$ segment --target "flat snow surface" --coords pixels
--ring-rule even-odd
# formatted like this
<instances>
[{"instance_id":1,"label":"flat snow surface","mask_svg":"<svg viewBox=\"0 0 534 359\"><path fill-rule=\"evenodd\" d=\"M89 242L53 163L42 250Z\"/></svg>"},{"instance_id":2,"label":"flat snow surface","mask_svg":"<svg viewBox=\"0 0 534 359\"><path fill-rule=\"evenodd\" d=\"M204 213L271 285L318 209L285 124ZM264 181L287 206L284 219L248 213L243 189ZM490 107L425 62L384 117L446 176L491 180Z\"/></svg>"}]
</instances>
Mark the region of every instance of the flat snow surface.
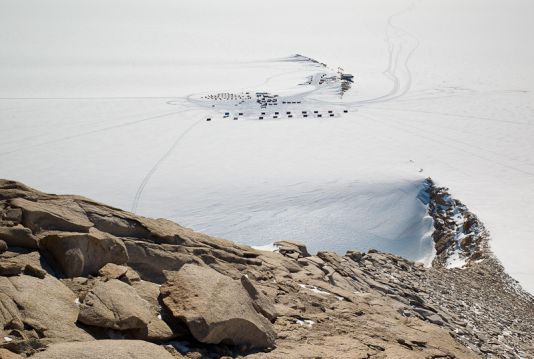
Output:
<instances>
[{"instance_id":1,"label":"flat snow surface","mask_svg":"<svg viewBox=\"0 0 534 359\"><path fill-rule=\"evenodd\" d=\"M426 176L447 187L485 222L492 235L492 247L511 275L534 293L534 229L534 90L532 1L328 1L179 1L31 1L3 0L0 7L0 177L20 180L43 191L80 194L145 215L169 218L200 231L252 245L266 246L279 239L305 241L311 251L377 248L426 262L432 258L431 221L417 196ZM220 94L268 92L295 103L261 110L253 100L235 105ZM335 76L339 68L355 76L355 82L341 99L338 83L321 83L321 77ZM326 67L303 58L293 58L295 52L324 63ZM302 117L302 110L323 114Z\"/></svg>"}]
</instances>

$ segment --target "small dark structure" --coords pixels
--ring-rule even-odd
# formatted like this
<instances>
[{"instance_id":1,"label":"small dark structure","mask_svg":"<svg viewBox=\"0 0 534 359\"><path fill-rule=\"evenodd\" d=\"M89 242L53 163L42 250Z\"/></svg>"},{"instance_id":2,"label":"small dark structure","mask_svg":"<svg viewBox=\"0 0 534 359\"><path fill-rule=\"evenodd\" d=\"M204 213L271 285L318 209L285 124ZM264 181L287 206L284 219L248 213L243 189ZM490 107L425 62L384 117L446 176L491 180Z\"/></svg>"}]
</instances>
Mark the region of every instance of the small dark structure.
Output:
<instances>
[{"instance_id":1,"label":"small dark structure","mask_svg":"<svg viewBox=\"0 0 534 359\"><path fill-rule=\"evenodd\" d=\"M353 82L353 80L354 76L351 74L345 74L341 73L340 76L341 80L350 81L348 82Z\"/></svg>"},{"instance_id":2,"label":"small dark structure","mask_svg":"<svg viewBox=\"0 0 534 359\"><path fill-rule=\"evenodd\" d=\"M211 118L207 118L206 121L211 121Z\"/></svg>"}]
</instances>

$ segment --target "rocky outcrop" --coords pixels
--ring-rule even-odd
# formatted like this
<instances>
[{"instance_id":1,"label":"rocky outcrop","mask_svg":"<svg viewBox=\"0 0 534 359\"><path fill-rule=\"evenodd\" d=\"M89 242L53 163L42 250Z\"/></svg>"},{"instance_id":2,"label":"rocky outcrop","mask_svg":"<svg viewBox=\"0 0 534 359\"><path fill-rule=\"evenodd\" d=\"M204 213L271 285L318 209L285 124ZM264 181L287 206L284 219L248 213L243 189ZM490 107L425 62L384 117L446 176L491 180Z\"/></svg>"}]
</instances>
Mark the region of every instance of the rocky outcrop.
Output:
<instances>
[{"instance_id":1,"label":"rocky outcrop","mask_svg":"<svg viewBox=\"0 0 534 359\"><path fill-rule=\"evenodd\" d=\"M27 252L23 250L22 251L9 253L3 256L0 265L0 275L8 277L21 274L22 273L40 278L45 278L46 272L41 265L41 255L37 252Z\"/></svg>"},{"instance_id":2,"label":"rocky outcrop","mask_svg":"<svg viewBox=\"0 0 534 359\"><path fill-rule=\"evenodd\" d=\"M121 330L146 328L152 317L150 307L148 303L138 295L134 288L116 279L111 279L105 282L98 282L85 296L80 305L79 321L87 325Z\"/></svg>"},{"instance_id":3,"label":"rocky outcrop","mask_svg":"<svg viewBox=\"0 0 534 359\"><path fill-rule=\"evenodd\" d=\"M489 233L477 216L473 213L460 201L452 197L447 188L437 186L429 177L425 183L425 187L420 196L424 203L428 204L428 209L429 215L433 218L434 230L432 237L435 244L436 254L432 264L435 267L440 266L450 268L467 266L474 262L493 257L489 248Z\"/></svg>"},{"instance_id":4,"label":"rocky outcrop","mask_svg":"<svg viewBox=\"0 0 534 359\"><path fill-rule=\"evenodd\" d=\"M1 349L0 347L0 359L21 359L22 357L6 349Z\"/></svg>"},{"instance_id":5,"label":"rocky outcrop","mask_svg":"<svg viewBox=\"0 0 534 359\"><path fill-rule=\"evenodd\" d=\"M264 252L192 231L166 220L145 218L77 196L60 196L42 193L16 182L0 180L0 350L26 357L49 358L97 358L205 357L290 358L313 357L336 358L501 358L534 357L534 299L512 280L487 250L482 257L474 257L476 247L456 241L459 227L466 229L463 233L474 233L468 212L463 212L464 224L446 222L448 216L456 211L437 206L439 198L431 199L436 203L435 218L442 218L448 240L459 244L467 264L460 268L449 268L441 262L430 269L396 256L371 250L367 253L350 251L343 255L332 252L309 253L303 244L280 240L277 252Z\"/></svg>"},{"instance_id":6,"label":"rocky outcrop","mask_svg":"<svg viewBox=\"0 0 534 359\"><path fill-rule=\"evenodd\" d=\"M37 249L38 245L37 238L34 236L29 228L26 228L21 225L17 225L10 227L0 227L0 239L5 242L8 246L29 248L33 249Z\"/></svg>"},{"instance_id":7,"label":"rocky outcrop","mask_svg":"<svg viewBox=\"0 0 534 359\"><path fill-rule=\"evenodd\" d=\"M273 301L268 297L253 284L247 275L241 276L241 283L243 287L247 292L252 300L252 304L256 311L272 322L277 318L277 312Z\"/></svg>"},{"instance_id":8,"label":"rocky outcrop","mask_svg":"<svg viewBox=\"0 0 534 359\"><path fill-rule=\"evenodd\" d=\"M156 345L144 341L132 340L100 340L98 341L72 343L60 343L51 345L43 352L31 357L37 359L135 359L157 358L160 359L173 359L172 355L164 349Z\"/></svg>"},{"instance_id":9,"label":"rocky outcrop","mask_svg":"<svg viewBox=\"0 0 534 359\"><path fill-rule=\"evenodd\" d=\"M16 276L0 277L0 325L0 331L5 331L3 336L5 343L1 347L23 352L32 350L42 347L48 343L68 341L91 340L92 336L76 326L79 310L75 302L76 296L57 279L49 275L42 278L22 274Z\"/></svg>"},{"instance_id":10,"label":"rocky outcrop","mask_svg":"<svg viewBox=\"0 0 534 359\"><path fill-rule=\"evenodd\" d=\"M126 275L126 274L129 270L129 268L125 266L119 265L112 263L108 263L103 266L103 267L99 269L98 273L99 275L108 279L118 279Z\"/></svg>"},{"instance_id":11,"label":"rocky outcrop","mask_svg":"<svg viewBox=\"0 0 534 359\"><path fill-rule=\"evenodd\" d=\"M93 229L87 233L63 232L55 231L45 232L41 234L40 247L50 252L54 258L60 265L63 272L67 277L72 277L85 276L96 273L102 266L108 263L124 264L128 261L128 257L125 245L121 240L112 235Z\"/></svg>"},{"instance_id":12,"label":"rocky outcrop","mask_svg":"<svg viewBox=\"0 0 534 359\"><path fill-rule=\"evenodd\" d=\"M0 240L0 254L5 253L3 252L7 251L8 247L6 242L2 240Z\"/></svg>"},{"instance_id":13,"label":"rocky outcrop","mask_svg":"<svg viewBox=\"0 0 534 359\"><path fill-rule=\"evenodd\" d=\"M257 312L253 304L254 300L240 282L223 275L212 269L189 264L184 266L177 272L169 274L169 279L161 289L164 303L174 317L184 322L194 337L201 342L211 344L225 343L253 348L268 348L274 346L275 334L269 321Z\"/></svg>"},{"instance_id":14,"label":"rocky outcrop","mask_svg":"<svg viewBox=\"0 0 534 359\"><path fill-rule=\"evenodd\" d=\"M75 201L71 201L67 199L43 199L40 201L33 201L22 198L15 198L9 203L14 207L22 210L22 224L34 232L38 232L42 230L52 229L71 232L86 232L94 225L88 219L85 213L82 209Z\"/></svg>"},{"instance_id":15,"label":"rocky outcrop","mask_svg":"<svg viewBox=\"0 0 534 359\"><path fill-rule=\"evenodd\" d=\"M299 242L289 241L278 241L273 244L277 249L278 252L284 255L295 259L303 257L307 257L310 256L304 244Z\"/></svg>"},{"instance_id":16,"label":"rocky outcrop","mask_svg":"<svg viewBox=\"0 0 534 359\"><path fill-rule=\"evenodd\" d=\"M165 280L164 271L168 271L179 270L184 264L191 263L201 264L203 262L200 259L190 255L182 248L170 245L164 245L136 240L125 240L125 244L129 259L128 264L137 270L143 279L162 284Z\"/></svg>"}]
</instances>

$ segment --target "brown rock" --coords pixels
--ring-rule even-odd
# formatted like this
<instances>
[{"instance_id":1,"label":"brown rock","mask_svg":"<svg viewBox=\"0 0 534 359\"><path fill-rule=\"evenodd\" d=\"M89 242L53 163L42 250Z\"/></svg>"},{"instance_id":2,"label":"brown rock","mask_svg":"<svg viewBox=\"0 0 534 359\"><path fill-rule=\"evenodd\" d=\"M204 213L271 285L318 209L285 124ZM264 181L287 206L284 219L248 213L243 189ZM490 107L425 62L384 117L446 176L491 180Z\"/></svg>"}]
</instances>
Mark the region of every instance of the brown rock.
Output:
<instances>
[{"instance_id":1,"label":"brown rock","mask_svg":"<svg viewBox=\"0 0 534 359\"><path fill-rule=\"evenodd\" d=\"M155 342L159 342L173 339L179 336L187 334L187 330L184 330L185 328L180 327L180 331L173 330L163 319L159 318L153 318L146 327L134 330L132 334L133 334L135 338Z\"/></svg>"},{"instance_id":2,"label":"brown rock","mask_svg":"<svg viewBox=\"0 0 534 359\"><path fill-rule=\"evenodd\" d=\"M0 293L5 294L0 299L4 308L2 312L4 317L22 321L28 327L37 330L41 337L53 341L68 341L89 340L93 338L75 325L79 311L75 301L77 296L58 280L51 276L47 276L42 279L26 275L20 275L13 277L0 277ZM10 300L17 305L14 307L9 304ZM16 306L17 312L13 311Z\"/></svg>"},{"instance_id":3,"label":"brown rock","mask_svg":"<svg viewBox=\"0 0 534 359\"><path fill-rule=\"evenodd\" d=\"M56 261L60 264L61 268L67 277L72 277L85 276L96 273L102 266L108 263L123 264L127 262L128 257L124 243L120 239L109 234L104 233L97 230L92 230L88 233L58 232L44 232L40 242L42 247L50 251Z\"/></svg>"},{"instance_id":4,"label":"brown rock","mask_svg":"<svg viewBox=\"0 0 534 359\"><path fill-rule=\"evenodd\" d=\"M350 250L346 252L346 256L357 262L358 262L362 259L365 254L361 252L352 250Z\"/></svg>"},{"instance_id":5,"label":"brown rock","mask_svg":"<svg viewBox=\"0 0 534 359\"><path fill-rule=\"evenodd\" d=\"M166 280L163 271L178 271L185 263L195 263L202 264L199 259L192 255L176 251L180 249L176 246L160 245L141 241L125 240L124 243L127 249L128 257L128 265L134 269L140 274L142 279L158 283L162 283Z\"/></svg>"},{"instance_id":6,"label":"brown rock","mask_svg":"<svg viewBox=\"0 0 534 359\"><path fill-rule=\"evenodd\" d=\"M250 296L253 301L253 305L257 312L261 314L265 317L272 322L277 318L277 312L274 305L274 302L260 291L254 285L247 276L241 276L241 282L243 286Z\"/></svg>"},{"instance_id":7,"label":"brown rock","mask_svg":"<svg viewBox=\"0 0 534 359\"><path fill-rule=\"evenodd\" d=\"M7 251L8 247L7 243L3 240L0 240L0 254L5 253L3 252Z\"/></svg>"},{"instance_id":8,"label":"brown rock","mask_svg":"<svg viewBox=\"0 0 534 359\"><path fill-rule=\"evenodd\" d=\"M87 293L80 306L79 321L88 325L122 330L129 329L142 328L147 326L153 316L151 312L149 303L140 297L137 293L134 288L116 279L112 279L106 282L99 282Z\"/></svg>"},{"instance_id":9,"label":"brown rock","mask_svg":"<svg viewBox=\"0 0 534 359\"><path fill-rule=\"evenodd\" d=\"M0 239L6 242L9 247L20 247L34 249L38 249L38 242L36 237L32 233L30 229L26 228L21 225L10 227L0 227Z\"/></svg>"},{"instance_id":10,"label":"brown rock","mask_svg":"<svg viewBox=\"0 0 534 359\"><path fill-rule=\"evenodd\" d=\"M304 243L293 241L289 241L283 240L285 241L278 241L273 244L278 247L278 251L282 254L291 257L292 254L296 254L296 257L293 258L296 259L299 257L306 257L310 256Z\"/></svg>"},{"instance_id":11,"label":"brown rock","mask_svg":"<svg viewBox=\"0 0 534 359\"><path fill-rule=\"evenodd\" d=\"M112 263L106 263L98 272L98 274L109 279L117 279L122 276L128 271L128 267L119 265Z\"/></svg>"},{"instance_id":12,"label":"brown rock","mask_svg":"<svg viewBox=\"0 0 534 359\"><path fill-rule=\"evenodd\" d=\"M4 214L4 219L18 224L22 221L22 210L19 208L7 208Z\"/></svg>"},{"instance_id":13,"label":"brown rock","mask_svg":"<svg viewBox=\"0 0 534 359\"><path fill-rule=\"evenodd\" d=\"M22 357L21 356L10 351L9 350L0 348L0 359L22 359Z\"/></svg>"},{"instance_id":14,"label":"brown rock","mask_svg":"<svg viewBox=\"0 0 534 359\"><path fill-rule=\"evenodd\" d=\"M22 209L23 213L22 222L24 226L29 228L35 233L41 230L57 230L79 232L87 232L94 225L89 220L81 207L76 202L69 199L62 199L44 200L37 202L27 200L23 198L16 198L11 201L11 205Z\"/></svg>"},{"instance_id":15,"label":"brown rock","mask_svg":"<svg viewBox=\"0 0 534 359\"><path fill-rule=\"evenodd\" d=\"M4 329L6 327L11 323L22 323L22 316L17 307L17 305L10 296L0 291L0 328Z\"/></svg>"},{"instance_id":16,"label":"brown rock","mask_svg":"<svg viewBox=\"0 0 534 359\"><path fill-rule=\"evenodd\" d=\"M160 288L164 304L174 317L184 322L194 337L200 342L216 344L225 343L257 348L266 348L274 346L275 334L268 320L256 312L251 298L240 282L223 275L212 269L189 264L183 266L178 272L170 273L168 282Z\"/></svg>"},{"instance_id":17,"label":"brown rock","mask_svg":"<svg viewBox=\"0 0 534 359\"><path fill-rule=\"evenodd\" d=\"M150 232L144 227L129 213L125 212L96 203L85 200L78 203L84 210L86 212L89 219L97 229L120 237L143 238L150 238Z\"/></svg>"},{"instance_id":18,"label":"brown rock","mask_svg":"<svg viewBox=\"0 0 534 359\"><path fill-rule=\"evenodd\" d=\"M46 271L42 268L41 263L41 257L39 252L34 251L34 252L18 254L14 253L10 256L5 258L0 258L0 275L7 276L19 275L20 273L24 273L35 277L42 278L46 275Z\"/></svg>"},{"instance_id":19,"label":"brown rock","mask_svg":"<svg viewBox=\"0 0 534 359\"><path fill-rule=\"evenodd\" d=\"M173 359L173 356L160 346L140 340L100 340L94 341L71 343L58 343L50 345L45 351L36 354L31 358L38 359L131 359L145 359L149 358L160 359Z\"/></svg>"},{"instance_id":20,"label":"brown rock","mask_svg":"<svg viewBox=\"0 0 534 359\"><path fill-rule=\"evenodd\" d=\"M163 307L162 309L159 302L160 290L160 286L157 284L145 281L135 281L131 284L140 297L148 302L152 313L152 317L147 327L135 330L132 334L136 337L134 338L152 341L160 341L169 340L178 336L186 335L188 332L184 325L171 317Z\"/></svg>"},{"instance_id":21,"label":"brown rock","mask_svg":"<svg viewBox=\"0 0 534 359\"><path fill-rule=\"evenodd\" d=\"M137 282L141 281L141 279L138 273L131 268L128 267L127 270L124 275L120 277L120 281L121 280L126 283L132 285Z\"/></svg>"}]
</instances>

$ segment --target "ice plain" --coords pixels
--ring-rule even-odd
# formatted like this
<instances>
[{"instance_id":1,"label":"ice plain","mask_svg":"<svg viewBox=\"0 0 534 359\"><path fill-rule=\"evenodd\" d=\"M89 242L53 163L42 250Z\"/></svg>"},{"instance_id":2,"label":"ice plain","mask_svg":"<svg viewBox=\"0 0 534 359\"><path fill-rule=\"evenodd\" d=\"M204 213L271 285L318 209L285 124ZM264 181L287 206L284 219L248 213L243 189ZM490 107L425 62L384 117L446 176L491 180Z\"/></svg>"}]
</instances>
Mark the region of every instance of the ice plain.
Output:
<instances>
[{"instance_id":1,"label":"ice plain","mask_svg":"<svg viewBox=\"0 0 534 359\"><path fill-rule=\"evenodd\" d=\"M530 291L534 290L533 242L534 202L534 94L534 50L528 41L534 27L528 17L534 7L529 1L335 1L327 2L303 1L254 3L233 0L224 2L60 1L2 1L0 16L0 177L19 180L45 191L81 194L146 215L165 217L207 233L248 244L265 245L279 239L304 240L312 251L378 248L423 261L431 256L431 222L416 195L428 175L471 208L492 232L492 248L509 273ZM317 71L313 64L285 61L296 52L356 75L354 85L342 98L325 88L306 97L306 110L335 111L335 118L272 118L261 121L245 115L237 121L222 117L222 113L193 101L208 93L254 91L298 94L307 87L297 85Z\"/></svg>"}]
</instances>

